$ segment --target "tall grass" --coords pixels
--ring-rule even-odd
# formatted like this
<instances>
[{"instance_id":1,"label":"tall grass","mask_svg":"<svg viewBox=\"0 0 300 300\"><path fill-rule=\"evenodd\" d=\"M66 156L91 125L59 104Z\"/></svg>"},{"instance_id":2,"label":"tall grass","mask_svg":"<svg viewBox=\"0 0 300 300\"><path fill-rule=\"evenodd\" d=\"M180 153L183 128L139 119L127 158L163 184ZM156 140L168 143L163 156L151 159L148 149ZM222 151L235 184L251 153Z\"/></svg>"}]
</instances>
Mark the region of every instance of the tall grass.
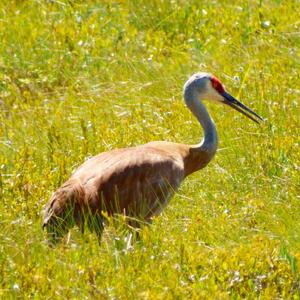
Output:
<instances>
[{"instance_id":1,"label":"tall grass","mask_svg":"<svg viewBox=\"0 0 300 300\"><path fill-rule=\"evenodd\" d=\"M139 299L232 298L299 299L300 224L299 181L299 43L299 1L135 1L119 2L44 0L13 1L3 0L0 5L0 131L0 184L1 190L0 213L0 297L48 299L58 298ZM68 244L63 243L55 248L48 248L41 227L41 209L52 193L85 159L102 151L159 140L193 143L200 141L202 131L182 101L182 85L189 75L198 71L209 71L218 76L230 92L265 118L265 124L260 127L238 114L223 107L207 104L218 128L220 144L216 158L203 170L188 178L163 214L155 220L152 226L143 230L141 241L129 247L122 230L115 225L107 229L100 246L94 235L73 230Z\"/></svg>"}]
</instances>

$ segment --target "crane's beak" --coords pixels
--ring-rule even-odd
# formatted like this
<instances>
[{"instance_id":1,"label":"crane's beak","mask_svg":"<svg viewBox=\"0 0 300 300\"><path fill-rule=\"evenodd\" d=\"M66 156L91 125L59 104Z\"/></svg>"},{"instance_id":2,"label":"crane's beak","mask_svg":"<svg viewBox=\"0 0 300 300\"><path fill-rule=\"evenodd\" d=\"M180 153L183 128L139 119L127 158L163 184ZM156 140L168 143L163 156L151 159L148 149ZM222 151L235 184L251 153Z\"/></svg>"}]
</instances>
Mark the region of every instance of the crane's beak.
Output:
<instances>
[{"instance_id":1,"label":"crane's beak","mask_svg":"<svg viewBox=\"0 0 300 300\"><path fill-rule=\"evenodd\" d=\"M228 93L225 91L220 95L222 95L224 99L223 103L230 106L236 110L240 112L255 122L259 124L259 120L262 121L264 121L262 117L261 117L256 113L246 106L240 102Z\"/></svg>"}]
</instances>

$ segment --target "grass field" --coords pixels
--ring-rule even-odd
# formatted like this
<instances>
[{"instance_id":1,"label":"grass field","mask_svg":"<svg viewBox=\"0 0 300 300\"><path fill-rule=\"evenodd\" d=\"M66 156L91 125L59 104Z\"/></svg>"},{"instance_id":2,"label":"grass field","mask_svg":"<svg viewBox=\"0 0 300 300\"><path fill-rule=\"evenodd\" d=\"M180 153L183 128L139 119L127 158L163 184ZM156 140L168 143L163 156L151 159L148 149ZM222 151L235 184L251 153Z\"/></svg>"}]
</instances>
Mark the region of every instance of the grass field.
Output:
<instances>
[{"instance_id":1,"label":"grass field","mask_svg":"<svg viewBox=\"0 0 300 300\"><path fill-rule=\"evenodd\" d=\"M300 42L299 1L133 1L84 1L2 0L0 4L0 169L1 202L0 208L0 298L7 299L220 299L300 299L300 239L299 152ZM210 71L219 77L231 93L266 119L262 127L226 107L207 104L218 130L219 149L215 158L206 168L188 177L161 217L156 218L152 226L143 230L141 242L126 248L126 236L118 226L108 227L99 246L94 235L73 230L68 244L64 242L55 248L48 248L41 226L41 209L53 192L85 159L102 151L145 143L154 139L197 144L203 135L201 129L182 101L182 86L189 75L199 71Z\"/></svg>"}]
</instances>

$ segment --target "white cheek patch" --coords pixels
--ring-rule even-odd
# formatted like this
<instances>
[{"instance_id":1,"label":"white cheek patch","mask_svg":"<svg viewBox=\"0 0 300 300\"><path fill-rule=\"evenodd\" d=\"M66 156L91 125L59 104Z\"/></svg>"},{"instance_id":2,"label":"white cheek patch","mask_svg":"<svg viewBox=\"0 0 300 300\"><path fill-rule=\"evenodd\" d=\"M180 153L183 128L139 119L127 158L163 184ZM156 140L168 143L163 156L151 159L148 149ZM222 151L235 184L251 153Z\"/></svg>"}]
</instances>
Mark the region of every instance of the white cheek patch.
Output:
<instances>
[{"instance_id":1,"label":"white cheek patch","mask_svg":"<svg viewBox=\"0 0 300 300\"><path fill-rule=\"evenodd\" d=\"M208 88L206 90L205 94L203 96L204 99L208 99L212 101L221 102L225 101L224 100L223 96L218 93L213 87L210 81L208 84Z\"/></svg>"}]
</instances>

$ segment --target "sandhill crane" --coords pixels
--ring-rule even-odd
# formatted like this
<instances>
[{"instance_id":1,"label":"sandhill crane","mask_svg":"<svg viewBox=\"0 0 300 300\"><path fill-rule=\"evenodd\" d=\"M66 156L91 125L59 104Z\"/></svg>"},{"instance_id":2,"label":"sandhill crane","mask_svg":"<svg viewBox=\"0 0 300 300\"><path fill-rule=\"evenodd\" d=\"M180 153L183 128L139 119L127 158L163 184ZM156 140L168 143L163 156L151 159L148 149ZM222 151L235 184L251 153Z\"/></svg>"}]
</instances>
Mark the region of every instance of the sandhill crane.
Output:
<instances>
[{"instance_id":1,"label":"sandhill crane","mask_svg":"<svg viewBox=\"0 0 300 300\"><path fill-rule=\"evenodd\" d=\"M122 214L127 216L131 225L137 227L139 222L132 222L132 220L142 220L151 224L152 217L160 214L182 182L188 175L205 167L214 156L217 148L218 141L216 128L201 99L211 100L215 102L226 104L237 110L256 122L264 119L226 92L224 87L216 77L208 73L196 73L190 77L184 86L183 96L186 105L198 120L204 131L204 138L198 145L189 145L163 141L151 142L140 146L113 150L99 154L83 163L71 176L53 195L44 209L43 226L47 229L49 241L58 242L74 225L78 225L83 231L84 223L101 238L104 224L104 215Z\"/></svg>"}]
</instances>

